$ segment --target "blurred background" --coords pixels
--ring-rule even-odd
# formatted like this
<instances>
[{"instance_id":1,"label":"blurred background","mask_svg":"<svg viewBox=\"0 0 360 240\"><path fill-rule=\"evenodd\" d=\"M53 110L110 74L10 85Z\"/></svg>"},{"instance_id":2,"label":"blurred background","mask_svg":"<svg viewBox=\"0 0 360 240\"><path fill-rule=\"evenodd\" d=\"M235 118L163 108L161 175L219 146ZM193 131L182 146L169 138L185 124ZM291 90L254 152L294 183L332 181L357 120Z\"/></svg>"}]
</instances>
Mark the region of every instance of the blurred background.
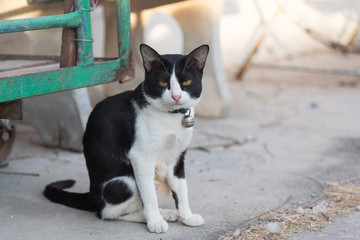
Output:
<instances>
[{"instance_id":1,"label":"blurred background","mask_svg":"<svg viewBox=\"0 0 360 240\"><path fill-rule=\"evenodd\" d=\"M343 69L322 69L330 64L316 59L317 67L305 60L299 63L290 63L288 60L328 53L350 54L359 52L360 6L359 1L349 0L338 1L332 0L218 0L170 1L160 0L148 1L132 0L130 4L131 10L132 54L135 64L135 79L122 84L115 82L72 91L51 96L41 96L24 100L24 108L23 121L32 124L41 132L50 121L39 121L37 115L48 116L50 107L40 110L40 102L54 101L57 95L70 94L74 101L81 109L76 106L68 112L73 113L80 126L74 129L85 128L87 117L95 104L108 96L114 95L126 90L133 89L143 80L143 69L138 48L141 43L146 43L155 48L161 54L170 53L185 54L202 44L209 44L211 49L204 74L203 104L198 105L197 116L213 118L228 117L231 106L231 95L228 85L233 81L241 81L249 68L277 69L318 73L334 73L359 76L359 72ZM62 37L62 29L42 30L2 34L0 40L0 54L9 54L55 56L60 56ZM105 1L91 0L91 15L94 57L118 58L115 1ZM59 0L0 0L0 20L43 16L63 13L64 3ZM58 63L50 59L42 62L26 61L2 61L2 77L8 71L14 72L18 69L31 72L33 67L41 65L45 70L47 65L52 66ZM57 146L59 137L57 132L64 131L63 135L70 139L75 131L64 132L66 127L51 126L51 130L40 134L46 144ZM66 140L59 145L81 151L81 144L77 143L83 134L83 129L72 140ZM286 66L275 65L283 61ZM319 58L330 59L323 55ZM66 101L59 99L55 102Z\"/></svg>"},{"instance_id":2,"label":"blurred background","mask_svg":"<svg viewBox=\"0 0 360 240\"><path fill-rule=\"evenodd\" d=\"M212 74L216 74L214 81L221 83L224 87L214 86L208 91L221 91L220 97L223 102L218 111L211 113L215 116L226 116L229 101L226 86L228 81L241 78L241 71L250 61L254 63L273 63L279 60L292 58L311 54L336 50L355 52L360 42L359 35L360 2L353 0L294 0L290 1L280 0L227 0L197 1L151 1L145 4L141 1L133 0L131 4L132 13L131 18L133 41L133 54L136 62L140 62L138 47L139 43L146 43L152 46L161 53L188 53L196 45L207 43L211 45L213 54L209 62L209 68L216 68ZM0 54L10 54L59 55L61 47L61 29L53 29L0 35ZM94 41L93 45L95 57L117 57L114 1L97 1L92 14L92 29ZM20 0L0 0L0 20L42 16L46 15L59 14L63 12L63 1L51 0L32 1ZM136 86L142 79L143 70L140 64L136 66L136 79L125 85L114 83L107 86L101 86L90 89L92 105L105 97ZM210 62L214 62L214 67Z\"/></svg>"}]
</instances>

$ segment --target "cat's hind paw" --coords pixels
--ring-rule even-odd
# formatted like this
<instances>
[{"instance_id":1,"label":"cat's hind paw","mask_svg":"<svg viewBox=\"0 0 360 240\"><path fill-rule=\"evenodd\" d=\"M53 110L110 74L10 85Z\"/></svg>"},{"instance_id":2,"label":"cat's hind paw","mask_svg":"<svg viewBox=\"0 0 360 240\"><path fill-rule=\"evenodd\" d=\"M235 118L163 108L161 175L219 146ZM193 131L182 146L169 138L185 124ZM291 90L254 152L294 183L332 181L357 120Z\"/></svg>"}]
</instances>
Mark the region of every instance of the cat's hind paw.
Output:
<instances>
[{"instance_id":1,"label":"cat's hind paw","mask_svg":"<svg viewBox=\"0 0 360 240\"><path fill-rule=\"evenodd\" d=\"M204 220L201 216L197 214L193 214L192 216L184 218L180 217L180 221L184 224L188 226L200 226L204 224Z\"/></svg>"},{"instance_id":2,"label":"cat's hind paw","mask_svg":"<svg viewBox=\"0 0 360 240\"><path fill-rule=\"evenodd\" d=\"M149 231L153 233L163 233L167 231L168 229L168 224L165 220L161 219L161 220L153 222L148 222L147 225Z\"/></svg>"},{"instance_id":3,"label":"cat's hind paw","mask_svg":"<svg viewBox=\"0 0 360 240\"><path fill-rule=\"evenodd\" d=\"M164 219L165 220L169 222L173 222L177 221L179 217L177 211L169 209L160 209L160 213Z\"/></svg>"}]
</instances>

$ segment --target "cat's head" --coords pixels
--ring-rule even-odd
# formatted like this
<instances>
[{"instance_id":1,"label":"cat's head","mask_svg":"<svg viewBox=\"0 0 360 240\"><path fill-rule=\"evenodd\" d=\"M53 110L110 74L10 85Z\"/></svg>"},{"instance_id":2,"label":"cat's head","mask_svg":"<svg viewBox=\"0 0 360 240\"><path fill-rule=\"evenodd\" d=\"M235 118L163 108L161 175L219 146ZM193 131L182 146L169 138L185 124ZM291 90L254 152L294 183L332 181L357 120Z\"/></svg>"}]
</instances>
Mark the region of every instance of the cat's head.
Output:
<instances>
[{"instance_id":1,"label":"cat's head","mask_svg":"<svg viewBox=\"0 0 360 240\"><path fill-rule=\"evenodd\" d=\"M169 55L160 55L153 49L147 45L143 44L140 47L140 51L143 59L143 63L145 71L145 79L143 83L143 90L147 101L155 108L161 111L170 111L183 108L183 109L194 107L200 100L202 85L201 81L206 60L209 50L209 45L203 45L197 48L187 55L167 54Z\"/></svg>"}]
</instances>

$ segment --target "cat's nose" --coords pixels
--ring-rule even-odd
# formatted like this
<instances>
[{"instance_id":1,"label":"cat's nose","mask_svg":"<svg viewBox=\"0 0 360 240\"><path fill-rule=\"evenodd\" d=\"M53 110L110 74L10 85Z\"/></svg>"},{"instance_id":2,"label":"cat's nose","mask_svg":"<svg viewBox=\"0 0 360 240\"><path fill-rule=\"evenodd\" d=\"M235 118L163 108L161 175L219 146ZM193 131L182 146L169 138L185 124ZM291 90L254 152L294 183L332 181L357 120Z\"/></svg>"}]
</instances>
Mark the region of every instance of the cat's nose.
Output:
<instances>
[{"instance_id":1,"label":"cat's nose","mask_svg":"<svg viewBox=\"0 0 360 240\"><path fill-rule=\"evenodd\" d=\"M181 99L181 95L172 95L172 98L177 102Z\"/></svg>"}]
</instances>

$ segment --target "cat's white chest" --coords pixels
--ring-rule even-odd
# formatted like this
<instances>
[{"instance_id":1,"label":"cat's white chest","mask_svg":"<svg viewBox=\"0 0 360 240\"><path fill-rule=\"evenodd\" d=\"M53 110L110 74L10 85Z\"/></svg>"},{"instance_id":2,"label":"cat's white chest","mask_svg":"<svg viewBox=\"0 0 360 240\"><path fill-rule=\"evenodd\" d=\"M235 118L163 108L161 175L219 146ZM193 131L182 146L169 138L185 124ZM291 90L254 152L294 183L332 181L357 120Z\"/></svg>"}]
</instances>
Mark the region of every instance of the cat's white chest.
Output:
<instances>
[{"instance_id":1,"label":"cat's white chest","mask_svg":"<svg viewBox=\"0 0 360 240\"><path fill-rule=\"evenodd\" d=\"M179 113L173 114L174 113L160 112L150 108L146 109L138 109L135 127L135 140L129 154L129 156L135 170L142 168L154 168L148 172L151 174L155 173L154 177L157 193L159 197L168 195L170 192L169 188L166 182L167 175L173 170L182 152L185 151L190 142L192 134L192 128L185 128L182 123L183 114Z\"/></svg>"},{"instance_id":2,"label":"cat's white chest","mask_svg":"<svg viewBox=\"0 0 360 240\"><path fill-rule=\"evenodd\" d=\"M155 158L155 165L162 168L169 166L173 166L176 162L180 154L186 149L190 142L192 134L192 128L185 128L182 124L183 113L172 113L155 111L149 107L149 108L138 110L138 113L135 126L136 130L135 141L131 152L141 154L142 154L144 158Z\"/></svg>"}]
</instances>

